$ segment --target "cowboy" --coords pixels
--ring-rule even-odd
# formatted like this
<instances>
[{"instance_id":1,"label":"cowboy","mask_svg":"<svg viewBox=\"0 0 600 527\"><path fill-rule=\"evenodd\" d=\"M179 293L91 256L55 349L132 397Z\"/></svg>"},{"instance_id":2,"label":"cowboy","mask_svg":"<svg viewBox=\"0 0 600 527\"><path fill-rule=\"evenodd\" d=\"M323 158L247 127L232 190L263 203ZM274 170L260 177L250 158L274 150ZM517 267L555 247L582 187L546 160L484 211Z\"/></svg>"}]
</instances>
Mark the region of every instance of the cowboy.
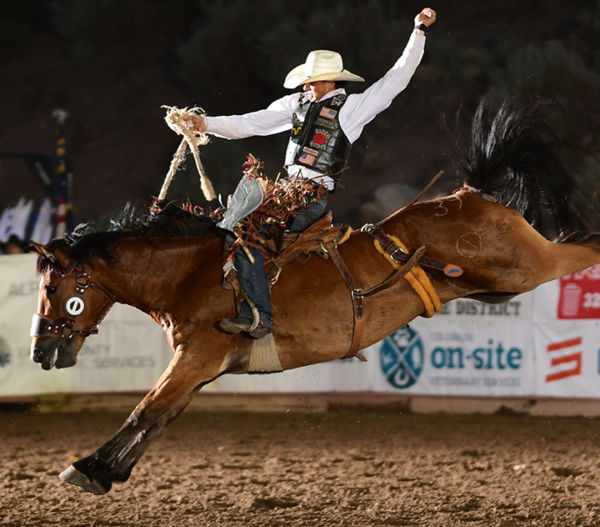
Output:
<instances>
[{"instance_id":1,"label":"cowboy","mask_svg":"<svg viewBox=\"0 0 600 527\"><path fill-rule=\"evenodd\" d=\"M434 9L424 8L414 19L415 27L401 57L383 77L361 93L347 95L343 85L347 82L364 82L363 78L344 69L341 54L326 50L310 51L305 62L291 70L284 80L284 88L295 89L303 85L303 91L282 97L263 110L240 115L214 117L188 114L187 125L192 131L229 139L239 139L257 135L269 135L291 130L284 163L289 177L300 177L319 188L332 191L347 163L351 146L360 136L365 125L390 105L395 96L406 88L422 58L427 30L437 19ZM221 320L220 328L229 333L247 332L253 338L261 338L272 331L272 312L262 256L258 249L252 250L254 264L242 250L238 249L234 256L239 282L257 308L260 318L258 326L254 327L251 307L244 301L238 318ZM260 184L255 180L243 179L233 195L228 213L219 226L231 231L237 221L259 206L261 202ZM301 232L326 213L327 193L307 208L297 210L289 232ZM250 202L254 202L253 208L243 208Z\"/></svg>"}]
</instances>

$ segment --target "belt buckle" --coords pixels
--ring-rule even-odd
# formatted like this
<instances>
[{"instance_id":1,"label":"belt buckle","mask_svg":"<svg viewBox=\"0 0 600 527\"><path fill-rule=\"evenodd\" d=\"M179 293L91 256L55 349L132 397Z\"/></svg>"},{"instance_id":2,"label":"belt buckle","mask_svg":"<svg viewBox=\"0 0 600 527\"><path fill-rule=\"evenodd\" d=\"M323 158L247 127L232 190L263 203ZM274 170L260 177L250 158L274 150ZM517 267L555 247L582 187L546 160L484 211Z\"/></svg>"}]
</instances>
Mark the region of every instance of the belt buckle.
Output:
<instances>
[{"instance_id":1,"label":"belt buckle","mask_svg":"<svg viewBox=\"0 0 600 527\"><path fill-rule=\"evenodd\" d=\"M391 259L397 264L399 264L403 263L401 259L400 261L396 256L397 253L399 252L404 255L407 254L399 247L397 247L390 255Z\"/></svg>"}]
</instances>

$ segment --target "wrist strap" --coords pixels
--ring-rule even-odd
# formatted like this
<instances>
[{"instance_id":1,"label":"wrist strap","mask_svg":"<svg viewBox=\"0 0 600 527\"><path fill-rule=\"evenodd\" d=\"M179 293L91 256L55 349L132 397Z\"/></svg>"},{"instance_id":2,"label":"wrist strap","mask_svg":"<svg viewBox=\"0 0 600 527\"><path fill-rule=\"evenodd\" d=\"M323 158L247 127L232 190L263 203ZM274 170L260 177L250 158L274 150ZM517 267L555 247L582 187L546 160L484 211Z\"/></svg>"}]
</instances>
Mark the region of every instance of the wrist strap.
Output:
<instances>
[{"instance_id":1,"label":"wrist strap","mask_svg":"<svg viewBox=\"0 0 600 527\"><path fill-rule=\"evenodd\" d=\"M416 24L414 28L416 30L422 31L424 35L425 33L426 35L428 28L425 24L420 23L422 24Z\"/></svg>"}]
</instances>

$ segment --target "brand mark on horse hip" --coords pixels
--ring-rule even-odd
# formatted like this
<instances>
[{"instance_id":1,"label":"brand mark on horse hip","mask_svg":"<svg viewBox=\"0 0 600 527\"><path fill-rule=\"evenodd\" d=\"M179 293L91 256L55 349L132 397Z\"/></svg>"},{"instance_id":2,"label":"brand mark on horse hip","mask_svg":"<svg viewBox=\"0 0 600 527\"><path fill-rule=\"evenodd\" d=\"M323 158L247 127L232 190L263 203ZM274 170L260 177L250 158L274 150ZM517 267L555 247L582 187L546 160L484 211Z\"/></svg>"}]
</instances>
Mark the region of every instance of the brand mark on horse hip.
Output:
<instances>
[{"instance_id":1,"label":"brand mark on horse hip","mask_svg":"<svg viewBox=\"0 0 600 527\"><path fill-rule=\"evenodd\" d=\"M463 202L460 196L451 196L439 201L435 210L438 211L433 215L438 217L447 215L449 213L449 209L445 206L451 201L458 201L458 210L462 209Z\"/></svg>"},{"instance_id":2,"label":"brand mark on horse hip","mask_svg":"<svg viewBox=\"0 0 600 527\"><path fill-rule=\"evenodd\" d=\"M483 247L483 242L480 234L476 232L468 232L458 237L456 244L456 251L462 256L466 258L474 258L480 253Z\"/></svg>"}]
</instances>

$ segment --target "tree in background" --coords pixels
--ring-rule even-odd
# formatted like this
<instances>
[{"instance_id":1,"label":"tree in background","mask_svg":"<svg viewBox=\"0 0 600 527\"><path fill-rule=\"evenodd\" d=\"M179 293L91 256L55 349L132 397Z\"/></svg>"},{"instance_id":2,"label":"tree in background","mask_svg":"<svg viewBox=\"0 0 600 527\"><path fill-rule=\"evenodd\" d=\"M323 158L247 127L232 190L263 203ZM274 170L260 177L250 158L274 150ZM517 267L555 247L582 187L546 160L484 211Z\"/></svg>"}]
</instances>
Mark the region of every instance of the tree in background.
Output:
<instances>
[{"instance_id":1,"label":"tree in background","mask_svg":"<svg viewBox=\"0 0 600 527\"><path fill-rule=\"evenodd\" d=\"M123 98L134 114L140 93L122 84L126 72L144 78L145 58L151 57L180 98L163 103L204 107L209 114L241 113L261 108L287 91L282 87L283 77L293 67L303 62L310 49L335 49L343 55L347 67L373 82L396 61L410 35L413 14L422 6L389 0L350 0L314 5L309 11L305 4L272 0L257 3L244 0L55 0L51 3L35 0L20 3L6 2L0 8L0 40L12 43L1 48L0 54L27 55L28 44L41 33L62 39L73 64L99 65L115 81L106 97ZM368 125L350 160L351 169L344 177L343 204L338 205L347 219L383 184L400 181L420 189L439 168L448 169L455 134L469 125L465 119L454 125L456 112L468 117L484 95L492 91L491 101L499 102L509 97L522 104L545 100L549 119L559 138L567 164L588 185L598 186L597 148L600 123L598 104L600 56L597 45L600 34L600 1L585 0L572 7L556 0L521 2L492 1L480 13L476 24L469 23L472 3L458 0L436 4L441 20L428 37L425 58L408 88L379 119ZM220 193L230 193L238 180L242 162L249 151L264 159L269 175L279 172L286 136L275 137L232 142L214 140L203 151L204 162ZM129 183L138 182L140 198L146 196L148 186L158 188L168 163L170 145L153 145L143 155L155 156L156 175L137 169L135 156L116 178L111 164L89 173L96 177L111 178L110 185L118 185L126 174ZM197 196L197 179L192 169L177 176L177 197ZM73 102L88 95L45 78L46 85ZM92 115L92 106L84 121L101 122L105 115ZM155 117L139 125L157 127L164 125ZM153 91L152 77L143 89ZM526 22L535 13L536 25ZM115 143L115 150L129 146ZM107 203L107 210L121 204ZM73 112L74 128L79 117ZM446 177L448 187L456 184Z\"/></svg>"}]
</instances>

